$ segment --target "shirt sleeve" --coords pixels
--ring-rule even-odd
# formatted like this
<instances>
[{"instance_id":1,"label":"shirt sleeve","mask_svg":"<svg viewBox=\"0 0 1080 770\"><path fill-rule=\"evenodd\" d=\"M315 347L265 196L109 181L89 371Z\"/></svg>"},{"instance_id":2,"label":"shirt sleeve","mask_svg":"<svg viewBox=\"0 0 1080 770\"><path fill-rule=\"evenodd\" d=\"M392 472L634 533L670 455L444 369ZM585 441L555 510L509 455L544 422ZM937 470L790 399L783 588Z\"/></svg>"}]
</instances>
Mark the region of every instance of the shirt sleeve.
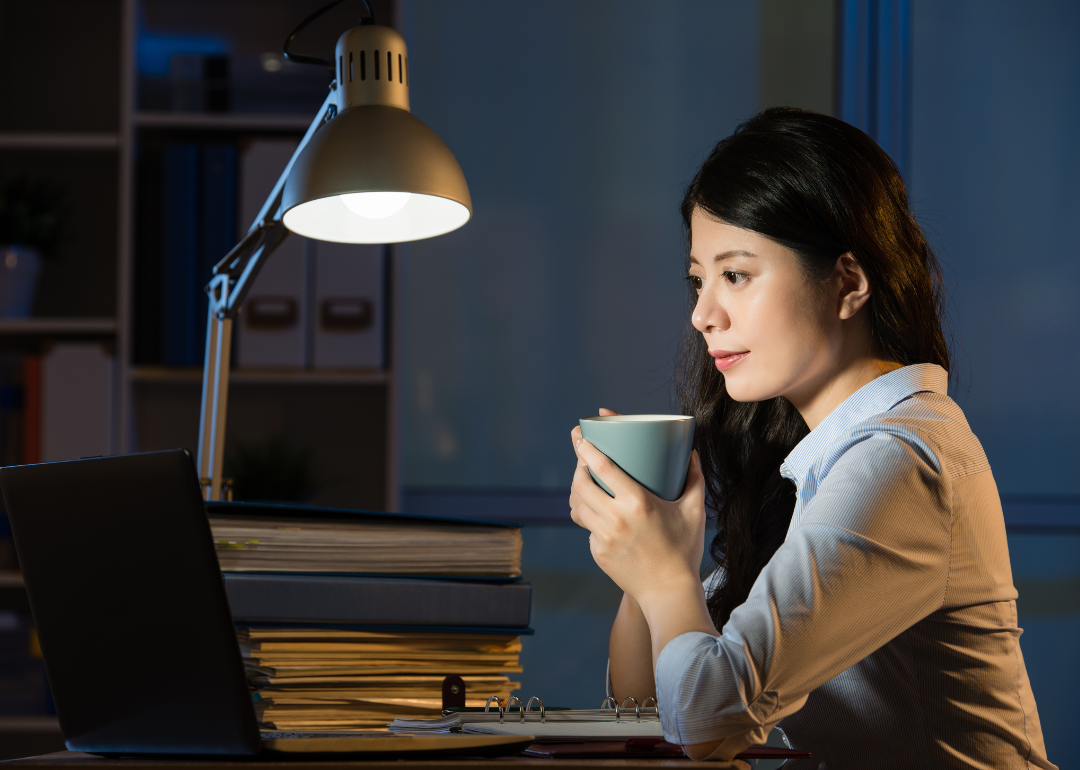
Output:
<instances>
[{"instance_id":1,"label":"shirt sleeve","mask_svg":"<svg viewBox=\"0 0 1080 770\"><path fill-rule=\"evenodd\" d=\"M943 605L948 573L951 529L951 485L931 447L888 433L873 433L847 450L828 473L800 520L757 578L746 602L735 610L719 636L696 632L678 636L664 648L656 665L656 682L665 739L684 745L723 739L724 759L765 738L773 726L802 707L811 691L850 667Z\"/></svg>"},{"instance_id":2,"label":"shirt sleeve","mask_svg":"<svg viewBox=\"0 0 1080 770\"><path fill-rule=\"evenodd\" d=\"M702 582L703 588L708 596L718 583L722 571L720 567L717 567L704 578ZM611 667L610 658L608 658L606 667L605 678L605 698L614 698L614 694L611 679Z\"/></svg>"}]
</instances>

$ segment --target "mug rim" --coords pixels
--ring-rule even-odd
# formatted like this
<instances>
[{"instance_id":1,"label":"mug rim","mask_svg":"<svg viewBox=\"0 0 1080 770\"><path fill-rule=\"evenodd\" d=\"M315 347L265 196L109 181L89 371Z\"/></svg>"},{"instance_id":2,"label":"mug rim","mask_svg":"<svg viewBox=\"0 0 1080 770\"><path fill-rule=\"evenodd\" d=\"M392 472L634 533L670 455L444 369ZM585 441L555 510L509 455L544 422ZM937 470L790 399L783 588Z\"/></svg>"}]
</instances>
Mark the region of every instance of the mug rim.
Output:
<instances>
[{"instance_id":1,"label":"mug rim","mask_svg":"<svg viewBox=\"0 0 1080 770\"><path fill-rule=\"evenodd\" d=\"M585 417L580 419L585 421L608 422L623 422L627 423L644 422L674 422L691 421L694 419L692 416L682 415L644 414L633 414L631 415L608 415Z\"/></svg>"}]
</instances>

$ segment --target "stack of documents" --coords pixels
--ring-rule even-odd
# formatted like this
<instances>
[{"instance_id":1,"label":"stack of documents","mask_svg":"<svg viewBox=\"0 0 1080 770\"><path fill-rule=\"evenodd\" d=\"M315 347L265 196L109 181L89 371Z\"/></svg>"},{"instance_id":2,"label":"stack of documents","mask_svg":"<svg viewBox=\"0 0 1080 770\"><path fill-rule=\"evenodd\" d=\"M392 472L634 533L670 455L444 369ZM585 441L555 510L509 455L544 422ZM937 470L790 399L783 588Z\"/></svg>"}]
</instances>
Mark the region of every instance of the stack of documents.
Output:
<instances>
[{"instance_id":1,"label":"stack of documents","mask_svg":"<svg viewBox=\"0 0 1080 770\"><path fill-rule=\"evenodd\" d=\"M521 685L511 679L520 672L520 634L529 633L531 586L520 579L522 536L516 525L286 505L213 502L206 507L261 727L276 730L337 731L383 729L395 717L429 718L441 715L443 678L452 675L463 677L467 704L482 706L491 694L506 699Z\"/></svg>"},{"instance_id":2,"label":"stack of documents","mask_svg":"<svg viewBox=\"0 0 1080 770\"><path fill-rule=\"evenodd\" d=\"M520 528L481 523L453 523L398 517L369 515L340 520L264 519L214 516L210 522L221 568L228 571L261 571L516 577L521 575L520 555L522 544Z\"/></svg>"},{"instance_id":3,"label":"stack of documents","mask_svg":"<svg viewBox=\"0 0 1080 770\"><path fill-rule=\"evenodd\" d=\"M400 716L413 718L438 717L442 707L442 681L449 672L461 675L466 684L468 706L482 706L491 694L506 699L520 684L509 677L522 671L518 661L522 643L516 635L415 632L379 632L323 629L242 628L237 631L250 684L256 689L256 709L263 726L279 730L334 730L385 728L388 721Z\"/></svg>"}]
</instances>

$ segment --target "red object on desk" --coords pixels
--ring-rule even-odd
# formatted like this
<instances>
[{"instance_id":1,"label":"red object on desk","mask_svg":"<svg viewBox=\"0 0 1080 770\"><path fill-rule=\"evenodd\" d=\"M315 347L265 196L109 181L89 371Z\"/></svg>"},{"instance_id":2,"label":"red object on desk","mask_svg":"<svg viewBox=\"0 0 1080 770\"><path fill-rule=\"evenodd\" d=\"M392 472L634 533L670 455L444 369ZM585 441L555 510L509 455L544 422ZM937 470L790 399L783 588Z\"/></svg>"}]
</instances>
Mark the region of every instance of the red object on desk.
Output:
<instances>
[{"instance_id":1,"label":"red object on desk","mask_svg":"<svg viewBox=\"0 0 1080 770\"><path fill-rule=\"evenodd\" d=\"M611 742L567 743L534 743L521 753L526 756L554 758L653 758L680 757L685 756L680 746L668 743L659 738L647 737L629 738L625 743ZM811 758L812 754L808 751L766 746L752 746L735 756L739 759L782 759Z\"/></svg>"}]
</instances>

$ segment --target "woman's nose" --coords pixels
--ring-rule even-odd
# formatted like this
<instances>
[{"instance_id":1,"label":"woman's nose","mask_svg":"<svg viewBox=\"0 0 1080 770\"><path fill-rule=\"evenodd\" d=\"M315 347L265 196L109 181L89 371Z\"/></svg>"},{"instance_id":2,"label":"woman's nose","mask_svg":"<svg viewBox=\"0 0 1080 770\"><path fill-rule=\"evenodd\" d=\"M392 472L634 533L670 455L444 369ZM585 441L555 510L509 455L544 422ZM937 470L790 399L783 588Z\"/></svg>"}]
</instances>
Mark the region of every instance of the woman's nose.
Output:
<instances>
[{"instance_id":1,"label":"woman's nose","mask_svg":"<svg viewBox=\"0 0 1080 770\"><path fill-rule=\"evenodd\" d=\"M725 310L707 284L699 295L693 311L691 320L694 327L703 334L713 331L724 331L730 326L730 320Z\"/></svg>"}]
</instances>

